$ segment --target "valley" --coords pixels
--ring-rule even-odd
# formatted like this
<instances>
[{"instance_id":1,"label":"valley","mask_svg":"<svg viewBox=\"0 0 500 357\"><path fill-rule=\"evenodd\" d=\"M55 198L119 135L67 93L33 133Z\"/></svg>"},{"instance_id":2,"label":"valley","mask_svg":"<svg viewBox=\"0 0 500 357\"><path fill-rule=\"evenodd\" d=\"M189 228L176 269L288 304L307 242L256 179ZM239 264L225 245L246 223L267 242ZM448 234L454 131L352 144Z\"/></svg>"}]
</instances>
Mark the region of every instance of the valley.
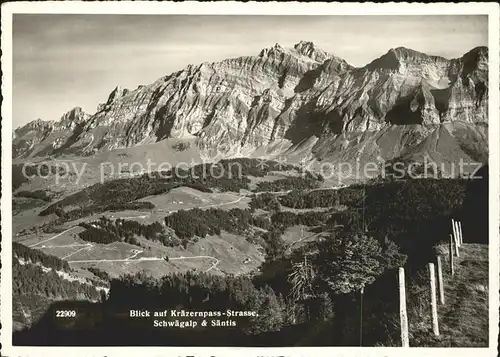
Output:
<instances>
[{"instance_id":1,"label":"valley","mask_svg":"<svg viewBox=\"0 0 500 357\"><path fill-rule=\"evenodd\" d=\"M157 240L146 239L143 235L136 235L135 245L120 240L105 245L83 240L79 235L86 230L81 224L89 224L100 219L134 221L142 225L158 224L167 216L179 211L189 211L193 209L207 210L212 209L225 211L238 210L248 211L254 195L270 195L279 197L291 191L268 192L264 191L254 192L248 190L213 192L203 192L190 187L179 186L163 194L146 196L135 201L153 204L151 209L105 211L80 218L61 221L60 218L55 218L48 224L45 232L38 232L38 226L24 228L22 235L18 231L14 240L34 249L38 249L47 254L53 255L67 261L74 270L94 267L106 272L112 277L118 277L123 274L143 271L158 276L174 272L184 272L189 270L202 271L213 271L220 274L235 274L250 273L261 264L265 256L262 245L249 242L248 236L254 236L266 231L261 228L252 225L249 232L236 234L225 232L204 237L194 237L195 241L187 246L166 246ZM14 216L14 218L36 223L36 219L27 215L43 212L42 208ZM270 182L287 179L286 173L261 177L258 182ZM289 246L294 242L294 233L285 241ZM261 220L263 215L268 216L269 212L260 210Z\"/></svg>"}]
</instances>

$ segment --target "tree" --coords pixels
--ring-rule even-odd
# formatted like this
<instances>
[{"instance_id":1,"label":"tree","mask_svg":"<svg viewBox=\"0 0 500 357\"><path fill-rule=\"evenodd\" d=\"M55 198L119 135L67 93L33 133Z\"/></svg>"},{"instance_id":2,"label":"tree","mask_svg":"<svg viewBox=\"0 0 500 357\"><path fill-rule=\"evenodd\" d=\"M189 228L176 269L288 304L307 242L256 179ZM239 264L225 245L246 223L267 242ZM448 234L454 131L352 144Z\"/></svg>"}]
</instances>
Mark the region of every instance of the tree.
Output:
<instances>
[{"instance_id":1,"label":"tree","mask_svg":"<svg viewBox=\"0 0 500 357\"><path fill-rule=\"evenodd\" d=\"M382 248L377 240L360 233L343 233L329 239L318 245L319 252L315 257L314 263L318 270L319 279L324 285L329 295L345 294L360 290L361 288L374 282L377 277L384 271L384 266L382 256Z\"/></svg>"},{"instance_id":2,"label":"tree","mask_svg":"<svg viewBox=\"0 0 500 357\"><path fill-rule=\"evenodd\" d=\"M365 286L372 284L383 273L386 268L390 268L401 258L397 253L397 246L387 243L384 250L379 241L360 232L348 232L344 231L323 242L317 244L318 253L314 256L314 264L318 272L318 279L319 291L329 296L334 305L331 306L337 325L342 327L338 332L339 339L347 344L354 343L352 339L359 326L359 321L354 317L358 312L356 306L356 295L361 294ZM383 258L387 250L391 252L391 258Z\"/></svg>"},{"instance_id":3,"label":"tree","mask_svg":"<svg viewBox=\"0 0 500 357\"><path fill-rule=\"evenodd\" d=\"M292 286L290 293L291 296L295 301L303 303L304 307L306 321L310 319L311 303L316 295L314 285L317 274L314 267L308 260L307 255L304 255L304 260L299 262L293 263L291 272L288 276L288 281Z\"/></svg>"},{"instance_id":4,"label":"tree","mask_svg":"<svg viewBox=\"0 0 500 357\"><path fill-rule=\"evenodd\" d=\"M305 299L313 295L313 282L316 276L316 273L311 263L310 263L305 255L303 261L297 262L292 264L292 271L288 277L289 282L292 286L291 292L291 296L296 300L300 300Z\"/></svg>"},{"instance_id":5,"label":"tree","mask_svg":"<svg viewBox=\"0 0 500 357\"><path fill-rule=\"evenodd\" d=\"M264 239L266 243L266 248L265 246L266 254L266 260L272 261L278 259L283 255L285 251L284 242L281 236L282 232L278 229L273 229L268 232L264 234Z\"/></svg>"},{"instance_id":6,"label":"tree","mask_svg":"<svg viewBox=\"0 0 500 357\"><path fill-rule=\"evenodd\" d=\"M276 213L281 211L281 206L280 202L275 198L277 197L273 197L269 202L268 207L271 213Z\"/></svg>"},{"instance_id":7,"label":"tree","mask_svg":"<svg viewBox=\"0 0 500 357\"><path fill-rule=\"evenodd\" d=\"M462 218L463 222L463 231L464 237L467 243L488 243L488 219L489 215L488 208L489 208L488 201L489 197L488 192L489 182L488 172L489 170L488 165L484 165L474 176L473 175L467 185L463 202ZM460 215L455 214L459 218L460 220Z\"/></svg>"},{"instance_id":8,"label":"tree","mask_svg":"<svg viewBox=\"0 0 500 357\"><path fill-rule=\"evenodd\" d=\"M383 265L384 265L385 269L396 269L405 265L407 260L407 256L399 252L399 246L391 240L386 236L382 245L383 253L381 257Z\"/></svg>"},{"instance_id":9,"label":"tree","mask_svg":"<svg viewBox=\"0 0 500 357\"><path fill-rule=\"evenodd\" d=\"M247 333L255 335L260 333L279 330L283 326L285 319L285 303L283 298L276 295L273 289L267 285L262 288L257 290L256 290L249 300L249 306L250 310L257 311L258 316L249 318L249 324L242 329Z\"/></svg>"}]
</instances>

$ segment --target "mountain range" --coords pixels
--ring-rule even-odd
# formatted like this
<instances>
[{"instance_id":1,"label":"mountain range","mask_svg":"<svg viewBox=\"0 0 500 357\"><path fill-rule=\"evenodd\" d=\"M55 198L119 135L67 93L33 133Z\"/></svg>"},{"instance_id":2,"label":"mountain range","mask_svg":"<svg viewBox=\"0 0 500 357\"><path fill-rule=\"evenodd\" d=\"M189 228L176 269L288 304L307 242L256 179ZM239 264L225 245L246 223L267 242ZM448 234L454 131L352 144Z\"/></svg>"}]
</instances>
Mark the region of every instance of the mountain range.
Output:
<instances>
[{"instance_id":1,"label":"mountain range","mask_svg":"<svg viewBox=\"0 0 500 357\"><path fill-rule=\"evenodd\" d=\"M448 163L461 159L477 162L487 162L488 96L488 47L476 47L458 58L450 59L429 55L403 47L395 48L363 67L355 67L311 42L301 41L289 49L277 44L254 55L229 59L218 62L193 65L132 90L116 87L92 115L78 107L70 110L58 121L34 120L13 132L13 155L17 160L58 155L94 155L100 152L154 143L170 138L190 140L207 157L236 157L240 156L269 157L283 156L291 159L326 161L334 163L357 160L381 163L397 159L420 161L425 157L435 162Z\"/></svg>"}]
</instances>

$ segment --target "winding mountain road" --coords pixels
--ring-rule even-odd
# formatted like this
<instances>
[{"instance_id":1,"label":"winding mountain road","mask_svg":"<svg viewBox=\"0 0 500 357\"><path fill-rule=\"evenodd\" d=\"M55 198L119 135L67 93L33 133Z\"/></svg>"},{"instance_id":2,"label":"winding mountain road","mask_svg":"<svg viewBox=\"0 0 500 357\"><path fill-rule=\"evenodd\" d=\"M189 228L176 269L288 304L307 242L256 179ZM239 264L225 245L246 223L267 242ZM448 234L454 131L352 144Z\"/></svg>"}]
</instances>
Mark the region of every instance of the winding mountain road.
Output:
<instances>
[{"instance_id":1,"label":"winding mountain road","mask_svg":"<svg viewBox=\"0 0 500 357\"><path fill-rule=\"evenodd\" d=\"M247 196L243 196L233 201L227 202L217 203L219 204L213 204L205 206L196 207L188 208L191 209L195 208L204 209L210 208L221 207L227 205L234 204L239 202L243 199L249 197ZM166 211L162 210L159 210L159 212L164 212L173 213L184 209L182 208L178 209L175 209ZM135 217L135 218L139 218L142 216L137 216L139 217Z\"/></svg>"},{"instance_id":2,"label":"winding mountain road","mask_svg":"<svg viewBox=\"0 0 500 357\"><path fill-rule=\"evenodd\" d=\"M91 244L87 244L86 246L71 253L61 258L62 259L66 259L75 254L83 250L91 249L90 248L94 246Z\"/></svg>"},{"instance_id":3,"label":"winding mountain road","mask_svg":"<svg viewBox=\"0 0 500 357\"><path fill-rule=\"evenodd\" d=\"M43 241L38 242L29 246L30 248L38 245L52 240L60 236L77 227L78 226L74 226L70 228L48 239Z\"/></svg>"},{"instance_id":4,"label":"winding mountain road","mask_svg":"<svg viewBox=\"0 0 500 357\"><path fill-rule=\"evenodd\" d=\"M138 255L144 251L139 250L135 250L131 256L123 259L100 259L78 260L74 260L68 261L69 264L88 263L124 262L128 263L146 261L159 261L166 260L162 257L143 257L134 259ZM213 264L204 272L208 272L217 268L220 262L218 258L211 256L202 255L198 256L190 256L170 257L168 261L195 259L208 259L213 260ZM89 249L95 245L89 243L84 244L76 244L53 246L42 245L40 248L51 248L74 247L83 247L61 258L62 259L66 259L84 250ZM237 203L244 199L249 197L249 195L244 195L235 200L229 202L225 202L199 207L201 209L214 208ZM70 231L79 226L74 226L48 239L35 243L29 247L34 247L52 240ZM260 195L266 193L270 193L280 195L289 193L292 190L285 190L287 191L271 192L266 191L253 193L256 195ZM315 235L315 234L301 238L300 240L291 243L287 248L288 250L294 245L302 241ZM150 215L142 215L138 216L124 217L121 219L132 218L144 219ZM167 212L172 213L182 209L176 209Z\"/></svg>"},{"instance_id":5,"label":"winding mountain road","mask_svg":"<svg viewBox=\"0 0 500 357\"><path fill-rule=\"evenodd\" d=\"M143 257L136 259L132 259L143 251L137 251L130 257L123 259L104 259L98 260L100 259L90 260L80 260L68 261L69 264L80 263L88 263L119 262L125 262L129 263L131 262L154 261L164 261L164 258L156 257ZM210 259L215 261L205 272L209 272L210 270L215 269L220 262L220 259L210 256L203 255L201 256L193 256L185 257L187 256L173 257L169 258L169 261L176 260L201 259Z\"/></svg>"}]
</instances>

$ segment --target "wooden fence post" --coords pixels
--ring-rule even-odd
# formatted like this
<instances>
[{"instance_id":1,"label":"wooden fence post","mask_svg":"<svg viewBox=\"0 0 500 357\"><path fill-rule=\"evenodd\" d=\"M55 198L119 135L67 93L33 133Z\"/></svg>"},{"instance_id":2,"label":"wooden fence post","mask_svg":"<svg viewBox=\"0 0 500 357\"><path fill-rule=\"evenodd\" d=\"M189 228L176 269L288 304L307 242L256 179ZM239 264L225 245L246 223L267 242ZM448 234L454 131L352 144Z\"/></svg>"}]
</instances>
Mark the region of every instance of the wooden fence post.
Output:
<instances>
[{"instance_id":1,"label":"wooden fence post","mask_svg":"<svg viewBox=\"0 0 500 357\"><path fill-rule=\"evenodd\" d=\"M399 270L399 286L400 308L400 317L401 335L401 339L402 347L409 347L409 341L408 324L406 304L405 280L405 275L404 268L400 267Z\"/></svg>"},{"instance_id":2,"label":"wooden fence post","mask_svg":"<svg viewBox=\"0 0 500 357\"><path fill-rule=\"evenodd\" d=\"M456 235L455 234L455 229L454 220L452 217L451 221L452 229L453 238L455 239Z\"/></svg>"},{"instance_id":3,"label":"wooden fence post","mask_svg":"<svg viewBox=\"0 0 500 357\"><path fill-rule=\"evenodd\" d=\"M464 243L463 240L463 234L461 222L458 222L459 230L460 241L462 245Z\"/></svg>"},{"instance_id":4,"label":"wooden fence post","mask_svg":"<svg viewBox=\"0 0 500 357\"><path fill-rule=\"evenodd\" d=\"M435 336L439 336L438 317L437 313L436 290L435 273L434 264L432 263L428 263L429 272L430 288L431 311L432 325L432 329Z\"/></svg>"},{"instance_id":5,"label":"wooden fence post","mask_svg":"<svg viewBox=\"0 0 500 357\"><path fill-rule=\"evenodd\" d=\"M443 282L442 267L441 256L439 255L437 255L437 259L438 279L438 286L439 290L440 304L443 305L445 304L444 287Z\"/></svg>"},{"instance_id":6,"label":"wooden fence post","mask_svg":"<svg viewBox=\"0 0 500 357\"><path fill-rule=\"evenodd\" d=\"M460 242L459 239L457 226L455 221L456 220L452 219L452 229L455 241L457 248L461 247L460 246Z\"/></svg>"},{"instance_id":7,"label":"wooden fence post","mask_svg":"<svg viewBox=\"0 0 500 357\"><path fill-rule=\"evenodd\" d=\"M455 254L458 258L459 256L459 247L460 247L457 234L456 231L456 224L455 226L454 220L452 220L453 236L454 243L455 249Z\"/></svg>"},{"instance_id":8,"label":"wooden fence post","mask_svg":"<svg viewBox=\"0 0 500 357\"><path fill-rule=\"evenodd\" d=\"M454 259L453 242L453 238L451 234L449 236L449 257L450 271L452 278L454 275Z\"/></svg>"}]
</instances>

